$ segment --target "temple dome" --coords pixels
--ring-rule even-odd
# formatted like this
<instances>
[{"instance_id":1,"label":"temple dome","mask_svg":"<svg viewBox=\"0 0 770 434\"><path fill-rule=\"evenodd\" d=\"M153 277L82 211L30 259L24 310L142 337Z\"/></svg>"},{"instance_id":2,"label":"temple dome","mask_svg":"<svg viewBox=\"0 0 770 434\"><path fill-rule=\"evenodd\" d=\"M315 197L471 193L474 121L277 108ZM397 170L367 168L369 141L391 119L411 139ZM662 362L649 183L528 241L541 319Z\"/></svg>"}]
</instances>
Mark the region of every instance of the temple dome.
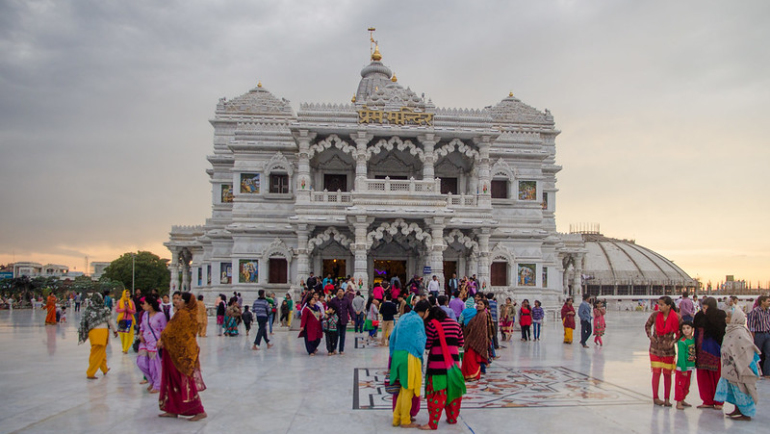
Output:
<instances>
[{"instance_id":1,"label":"temple dome","mask_svg":"<svg viewBox=\"0 0 770 434\"><path fill-rule=\"evenodd\" d=\"M670 260L656 252L640 245L631 240L623 240L606 237L600 234L582 234L586 251L583 263L583 274L590 276L589 285L619 285L638 284L668 286L672 285L689 287L695 285L695 281L684 271Z\"/></svg>"},{"instance_id":2,"label":"temple dome","mask_svg":"<svg viewBox=\"0 0 770 434\"><path fill-rule=\"evenodd\" d=\"M217 114L238 114L251 115L294 116L289 101L284 98L279 99L263 87L260 82L258 86L252 89L248 93L229 100L221 99L217 107Z\"/></svg>"},{"instance_id":3,"label":"temple dome","mask_svg":"<svg viewBox=\"0 0 770 434\"><path fill-rule=\"evenodd\" d=\"M542 112L522 102L511 94L496 105L489 108L490 114L494 122L500 124L540 124L553 125L553 118L548 110Z\"/></svg>"}]
</instances>

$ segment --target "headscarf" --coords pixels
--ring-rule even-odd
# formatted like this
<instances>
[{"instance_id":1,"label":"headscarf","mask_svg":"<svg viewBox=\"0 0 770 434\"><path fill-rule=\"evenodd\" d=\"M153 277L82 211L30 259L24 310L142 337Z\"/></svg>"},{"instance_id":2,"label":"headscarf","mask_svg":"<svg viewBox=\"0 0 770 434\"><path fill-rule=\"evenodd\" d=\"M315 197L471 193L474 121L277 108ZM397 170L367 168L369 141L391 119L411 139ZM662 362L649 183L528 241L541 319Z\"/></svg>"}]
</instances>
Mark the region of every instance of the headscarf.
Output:
<instances>
[{"instance_id":1,"label":"headscarf","mask_svg":"<svg viewBox=\"0 0 770 434\"><path fill-rule=\"evenodd\" d=\"M742 310L738 308L733 310L730 322L727 326L726 332L721 349L721 355L722 367L721 376L738 387L742 392L751 396L756 404L759 400L756 388L756 383L759 377L756 367L756 355L760 353L759 349L754 345L753 340L748 330L745 326L746 317Z\"/></svg>"},{"instance_id":2,"label":"headscarf","mask_svg":"<svg viewBox=\"0 0 770 434\"><path fill-rule=\"evenodd\" d=\"M160 334L164 349L164 357L168 355L176 368L182 374L188 376L193 376L194 371L199 365L198 354L199 356L199 348L197 344L196 337L198 325L197 318L197 301L191 296L189 302L185 303L183 307L177 311L168 323L167 328Z\"/></svg>"},{"instance_id":3,"label":"headscarf","mask_svg":"<svg viewBox=\"0 0 770 434\"><path fill-rule=\"evenodd\" d=\"M118 307L121 309L129 310L133 302L129 296L130 291L126 289L123 291L122 296L118 302ZM124 311L119 315L118 319L121 320L131 319L131 315Z\"/></svg>"},{"instance_id":4,"label":"headscarf","mask_svg":"<svg viewBox=\"0 0 770 434\"><path fill-rule=\"evenodd\" d=\"M104 301L102 295L96 291L90 298L90 302L83 312L80 326L78 330L78 344L81 344L87 341L89 336L89 332L97 326L103 323L107 323L108 325L111 318L111 313L110 309L104 306Z\"/></svg>"},{"instance_id":5,"label":"headscarf","mask_svg":"<svg viewBox=\"0 0 770 434\"><path fill-rule=\"evenodd\" d=\"M426 335L424 322L417 312L413 311L400 317L390 337L390 355L392 356L395 351L406 351L421 360L424 352L427 338Z\"/></svg>"},{"instance_id":6,"label":"headscarf","mask_svg":"<svg viewBox=\"0 0 770 434\"><path fill-rule=\"evenodd\" d=\"M468 323L463 332L465 337L464 349L467 351L470 347L484 359L488 359L489 341L487 314L486 309L478 312Z\"/></svg>"}]
</instances>

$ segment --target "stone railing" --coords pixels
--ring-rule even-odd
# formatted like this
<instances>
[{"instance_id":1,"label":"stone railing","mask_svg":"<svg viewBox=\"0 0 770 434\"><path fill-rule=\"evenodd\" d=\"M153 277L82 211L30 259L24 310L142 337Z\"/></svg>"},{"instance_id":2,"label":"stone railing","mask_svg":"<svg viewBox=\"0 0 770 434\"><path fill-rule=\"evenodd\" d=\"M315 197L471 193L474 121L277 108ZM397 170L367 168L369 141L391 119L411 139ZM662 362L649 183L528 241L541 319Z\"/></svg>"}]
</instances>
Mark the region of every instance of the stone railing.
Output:
<instances>
[{"instance_id":1,"label":"stone railing","mask_svg":"<svg viewBox=\"0 0 770 434\"><path fill-rule=\"evenodd\" d=\"M366 179L363 183L362 193L383 193L419 195L435 195L440 194L441 185L441 181L437 178L433 180L416 180L412 178L409 180L391 180L388 176L384 179Z\"/></svg>"},{"instance_id":2,"label":"stone railing","mask_svg":"<svg viewBox=\"0 0 770 434\"><path fill-rule=\"evenodd\" d=\"M328 190L324 190L321 192L316 191L311 193L311 202L337 203L340 204L350 204L352 201L352 192L342 192L339 190L335 192L329 192Z\"/></svg>"},{"instance_id":3,"label":"stone railing","mask_svg":"<svg viewBox=\"0 0 770 434\"><path fill-rule=\"evenodd\" d=\"M464 195L466 194L454 195L450 193L446 195L447 205L448 207L465 206L477 206L477 195Z\"/></svg>"}]
</instances>

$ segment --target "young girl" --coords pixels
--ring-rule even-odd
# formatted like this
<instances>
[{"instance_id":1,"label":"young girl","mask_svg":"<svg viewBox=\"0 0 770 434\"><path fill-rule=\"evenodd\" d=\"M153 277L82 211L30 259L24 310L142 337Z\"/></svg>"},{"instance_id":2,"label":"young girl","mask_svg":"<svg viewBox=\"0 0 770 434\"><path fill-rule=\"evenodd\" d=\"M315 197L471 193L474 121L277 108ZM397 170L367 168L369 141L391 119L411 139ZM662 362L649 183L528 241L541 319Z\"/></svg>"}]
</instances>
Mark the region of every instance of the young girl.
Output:
<instances>
[{"instance_id":1,"label":"young girl","mask_svg":"<svg viewBox=\"0 0 770 434\"><path fill-rule=\"evenodd\" d=\"M522 303L520 310L520 317L519 321L521 326L521 334L522 336L521 341L529 341L530 337L530 327L532 323L532 316L529 302L526 298Z\"/></svg>"},{"instance_id":2,"label":"young girl","mask_svg":"<svg viewBox=\"0 0 770 434\"><path fill-rule=\"evenodd\" d=\"M337 330L338 316L334 307L330 306L326 312L326 316L322 322L322 327L325 334L327 351L329 356L336 354L337 336Z\"/></svg>"},{"instance_id":3,"label":"young girl","mask_svg":"<svg viewBox=\"0 0 770 434\"><path fill-rule=\"evenodd\" d=\"M604 335L606 327L605 317L606 309L602 301L596 301L593 311L594 319L593 330L595 338L594 342L600 346L603 346L602 336Z\"/></svg>"},{"instance_id":4,"label":"young girl","mask_svg":"<svg viewBox=\"0 0 770 434\"><path fill-rule=\"evenodd\" d=\"M671 374L675 367L675 348L679 332L679 317L674 309L674 303L670 296L661 296L658 301L658 311L653 313L648 319L645 325L645 330L650 342L649 350L652 374L653 401L655 405L669 407L673 405L669 402L671 387ZM665 401L659 398L659 386L661 373L663 377Z\"/></svg>"},{"instance_id":5,"label":"young girl","mask_svg":"<svg viewBox=\"0 0 770 434\"><path fill-rule=\"evenodd\" d=\"M689 392L691 377L691 373L695 368L695 352L694 327L692 321L684 321L680 327L681 338L677 343L677 358L675 380L675 398L677 410L683 410L687 407L691 407L691 405L684 401Z\"/></svg>"},{"instance_id":6,"label":"young girl","mask_svg":"<svg viewBox=\"0 0 770 434\"><path fill-rule=\"evenodd\" d=\"M253 313L249 310L249 306L244 306L244 312L241 314L241 318L244 324L246 330L246 334L248 337L251 327L251 325L253 321Z\"/></svg>"},{"instance_id":7,"label":"young girl","mask_svg":"<svg viewBox=\"0 0 770 434\"><path fill-rule=\"evenodd\" d=\"M535 300L535 306L532 310L533 334L533 341L539 341L540 337L542 324L544 317L544 311L541 306L541 302L539 300Z\"/></svg>"}]
</instances>

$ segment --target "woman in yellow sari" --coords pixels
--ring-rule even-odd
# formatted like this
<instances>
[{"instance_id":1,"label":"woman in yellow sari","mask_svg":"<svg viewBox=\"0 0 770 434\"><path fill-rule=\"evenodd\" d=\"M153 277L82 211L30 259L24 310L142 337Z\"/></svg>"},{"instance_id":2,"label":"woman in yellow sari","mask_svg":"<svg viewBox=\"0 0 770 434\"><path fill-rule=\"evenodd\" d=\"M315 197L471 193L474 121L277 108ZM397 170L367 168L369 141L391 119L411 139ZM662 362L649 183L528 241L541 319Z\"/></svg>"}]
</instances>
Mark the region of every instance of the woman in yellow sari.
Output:
<instances>
[{"instance_id":1,"label":"woman in yellow sari","mask_svg":"<svg viewBox=\"0 0 770 434\"><path fill-rule=\"evenodd\" d=\"M90 302L84 311L81 319L81 323L78 332L78 345L88 341L90 342L91 346L89 361L89 366L86 373L88 379L98 379L95 375L99 368L106 375L109 370L107 363L106 346L108 343L109 333L110 329L114 329L111 318L111 313L110 309L104 306L104 300L101 294L95 292L91 297ZM117 331L114 331L115 336L117 337Z\"/></svg>"},{"instance_id":2,"label":"woman in yellow sari","mask_svg":"<svg viewBox=\"0 0 770 434\"><path fill-rule=\"evenodd\" d=\"M118 320L118 331L121 341L123 354L127 354L133 343L134 339L134 330L133 325L134 315L136 312L136 307L134 303L130 298L128 290L124 290L121 298L118 302L116 310L118 313L117 322Z\"/></svg>"},{"instance_id":3,"label":"woman in yellow sari","mask_svg":"<svg viewBox=\"0 0 770 434\"><path fill-rule=\"evenodd\" d=\"M56 304L57 300L54 294L52 293L47 297L46 310L47 308L47 313L45 321L45 325L57 325L56 316Z\"/></svg>"}]
</instances>

